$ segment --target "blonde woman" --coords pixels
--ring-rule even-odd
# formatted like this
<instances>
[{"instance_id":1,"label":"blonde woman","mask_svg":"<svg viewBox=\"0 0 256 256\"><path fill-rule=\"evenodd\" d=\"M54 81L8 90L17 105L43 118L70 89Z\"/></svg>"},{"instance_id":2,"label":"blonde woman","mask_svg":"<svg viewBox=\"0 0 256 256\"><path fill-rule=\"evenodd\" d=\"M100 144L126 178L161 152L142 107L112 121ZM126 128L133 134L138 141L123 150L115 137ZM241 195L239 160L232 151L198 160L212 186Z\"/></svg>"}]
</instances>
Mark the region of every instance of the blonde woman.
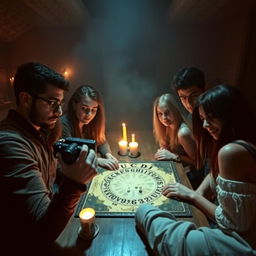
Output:
<instances>
[{"instance_id":1,"label":"blonde woman","mask_svg":"<svg viewBox=\"0 0 256 256\"><path fill-rule=\"evenodd\" d=\"M96 140L97 144L97 152L102 156L98 158L98 165L104 168L111 170L115 170L119 168L118 161L111 153L111 151L105 135L105 114L103 102L102 98L100 94L96 89L89 85L81 85L73 94L70 99L68 105L67 113L61 117L62 125L62 137L66 137L70 136Z\"/></svg>"},{"instance_id":2,"label":"blonde woman","mask_svg":"<svg viewBox=\"0 0 256 256\"><path fill-rule=\"evenodd\" d=\"M153 113L153 121L154 135L160 147L157 151L155 155L155 160L169 160L181 162L186 164L190 164L194 165L195 159L196 145L191 131L189 127L184 120L182 112L182 107L175 95L170 93L166 93L157 98L154 102Z\"/></svg>"}]
</instances>

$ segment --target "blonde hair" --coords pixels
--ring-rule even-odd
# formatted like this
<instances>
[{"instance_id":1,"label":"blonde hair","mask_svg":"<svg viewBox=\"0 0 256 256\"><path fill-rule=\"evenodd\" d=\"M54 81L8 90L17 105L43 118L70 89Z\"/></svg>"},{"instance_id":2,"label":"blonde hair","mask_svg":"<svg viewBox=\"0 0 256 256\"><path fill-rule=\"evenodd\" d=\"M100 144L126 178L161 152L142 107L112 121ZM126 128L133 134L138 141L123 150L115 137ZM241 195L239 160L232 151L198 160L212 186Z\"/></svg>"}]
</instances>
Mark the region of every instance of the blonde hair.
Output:
<instances>
[{"instance_id":1,"label":"blonde hair","mask_svg":"<svg viewBox=\"0 0 256 256\"><path fill-rule=\"evenodd\" d=\"M160 146L164 146L169 148L172 152L178 145L178 132L180 127L183 122L187 123L184 117L183 118L182 107L178 98L174 94L168 93L166 93L156 98L154 102L153 109L153 132L156 140L159 144ZM173 114L174 122L172 126L171 127L167 127L163 125L159 119L157 111L157 106L158 108L159 104L165 104L167 109Z\"/></svg>"}]
</instances>

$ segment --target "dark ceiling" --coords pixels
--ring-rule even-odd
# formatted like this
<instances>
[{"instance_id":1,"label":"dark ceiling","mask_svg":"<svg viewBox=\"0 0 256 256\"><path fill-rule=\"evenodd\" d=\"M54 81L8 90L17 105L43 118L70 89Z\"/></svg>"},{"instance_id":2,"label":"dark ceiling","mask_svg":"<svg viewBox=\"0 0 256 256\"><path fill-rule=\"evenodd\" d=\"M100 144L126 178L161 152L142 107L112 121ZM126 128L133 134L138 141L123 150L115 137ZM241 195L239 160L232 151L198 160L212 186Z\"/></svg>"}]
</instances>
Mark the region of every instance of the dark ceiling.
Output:
<instances>
[{"instance_id":1,"label":"dark ceiling","mask_svg":"<svg viewBox=\"0 0 256 256\"><path fill-rule=\"evenodd\" d=\"M106 14L105 9L114 7L117 11L116 5L121 6L120 3L124 3L123 8L127 7L130 4L135 4L138 9L142 11L146 5L150 4L157 10L167 17L167 22L180 21L203 20L213 16L225 8L230 8L236 5L247 5L247 8L255 7L255 0L177 0L0 0L0 42L10 42L15 40L21 35L36 26L77 26L89 16L99 18Z\"/></svg>"},{"instance_id":2,"label":"dark ceiling","mask_svg":"<svg viewBox=\"0 0 256 256\"><path fill-rule=\"evenodd\" d=\"M87 15L87 11L85 6L81 0L0 0L0 41L5 42L9 42L14 40L27 31L36 26L74 26L78 25Z\"/></svg>"}]
</instances>

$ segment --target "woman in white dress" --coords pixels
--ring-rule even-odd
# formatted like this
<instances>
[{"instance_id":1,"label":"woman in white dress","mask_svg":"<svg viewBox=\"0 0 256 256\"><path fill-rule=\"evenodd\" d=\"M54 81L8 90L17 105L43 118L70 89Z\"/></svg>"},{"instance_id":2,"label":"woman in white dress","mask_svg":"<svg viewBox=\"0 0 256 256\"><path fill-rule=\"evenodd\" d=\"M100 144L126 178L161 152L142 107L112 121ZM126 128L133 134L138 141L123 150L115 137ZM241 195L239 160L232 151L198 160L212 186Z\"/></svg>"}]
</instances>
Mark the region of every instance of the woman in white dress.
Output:
<instances>
[{"instance_id":1,"label":"woman in white dress","mask_svg":"<svg viewBox=\"0 0 256 256\"><path fill-rule=\"evenodd\" d=\"M192 223L187 221L177 221L171 213L162 211L150 205L143 205L136 211L136 223L139 230L145 235L150 246L158 255L256 255L256 135L255 116L241 91L236 87L225 85L220 85L210 89L199 97L198 101L193 113L193 127L194 135L198 144L198 159L203 159L206 155L211 161L211 175L207 176L203 183L203 186L194 191L178 183L167 185L162 192L166 197L173 198L192 204L200 209L217 224L217 228L202 227L198 228ZM208 200L205 193L209 191L211 179L216 182L215 190L218 202L218 206Z\"/></svg>"}]
</instances>

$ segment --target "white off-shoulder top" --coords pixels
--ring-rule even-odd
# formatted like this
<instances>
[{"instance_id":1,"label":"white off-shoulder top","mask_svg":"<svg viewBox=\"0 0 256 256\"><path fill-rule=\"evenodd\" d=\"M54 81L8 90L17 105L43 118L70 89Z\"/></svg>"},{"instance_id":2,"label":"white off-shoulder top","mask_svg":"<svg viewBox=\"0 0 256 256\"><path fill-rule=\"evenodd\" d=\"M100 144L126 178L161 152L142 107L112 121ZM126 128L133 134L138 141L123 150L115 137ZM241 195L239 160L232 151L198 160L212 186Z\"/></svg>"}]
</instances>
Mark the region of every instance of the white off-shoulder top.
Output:
<instances>
[{"instance_id":1,"label":"white off-shoulder top","mask_svg":"<svg viewBox=\"0 0 256 256\"><path fill-rule=\"evenodd\" d=\"M253 246L255 245L256 241L256 184L232 180L227 179L223 178L219 175L216 180L217 184L216 188L217 196L219 204L216 209L215 214L216 221L220 228L223 229L235 231L238 233Z\"/></svg>"}]
</instances>

